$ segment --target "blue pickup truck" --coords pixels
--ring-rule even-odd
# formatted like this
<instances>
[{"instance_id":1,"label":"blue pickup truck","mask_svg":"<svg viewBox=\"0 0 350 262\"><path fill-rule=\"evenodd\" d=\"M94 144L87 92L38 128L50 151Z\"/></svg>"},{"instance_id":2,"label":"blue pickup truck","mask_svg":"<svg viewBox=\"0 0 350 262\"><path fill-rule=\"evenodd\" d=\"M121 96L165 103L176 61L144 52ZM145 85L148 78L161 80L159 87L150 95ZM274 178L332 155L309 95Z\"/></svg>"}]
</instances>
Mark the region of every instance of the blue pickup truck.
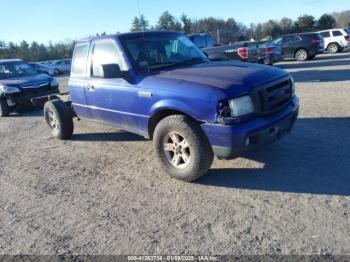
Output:
<instances>
[{"instance_id":1,"label":"blue pickup truck","mask_svg":"<svg viewBox=\"0 0 350 262\"><path fill-rule=\"evenodd\" d=\"M22 60L16 59L12 59L8 60L0 60L0 117L4 117L9 116L10 112L17 111L25 106L32 105L32 100L36 98L59 93L58 82L53 78L45 74L41 74L29 64Z\"/></svg>"},{"instance_id":2,"label":"blue pickup truck","mask_svg":"<svg viewBox=\"0 0 350 262\"><path fill-rule=\"evenodd\" d=\"M299 106L292 77L283 70L263 65L235 62L212 62L186 37L180 33L164 31L151 31L147 32L128 33L83 40L77 42L73 56L72 68L69 84L69 95L70 101L66 102L54 97L44 105L44 114L48 125L54 137L61 139L69 138L73 133L73 117L103 122L140 135L153 140L156 154L161 166L171 176L182 181L192 181L197 179L208 171L215 155L221 159L231 159L276 140L291 131L297 118Z\"/></svg>"}]
</instances>

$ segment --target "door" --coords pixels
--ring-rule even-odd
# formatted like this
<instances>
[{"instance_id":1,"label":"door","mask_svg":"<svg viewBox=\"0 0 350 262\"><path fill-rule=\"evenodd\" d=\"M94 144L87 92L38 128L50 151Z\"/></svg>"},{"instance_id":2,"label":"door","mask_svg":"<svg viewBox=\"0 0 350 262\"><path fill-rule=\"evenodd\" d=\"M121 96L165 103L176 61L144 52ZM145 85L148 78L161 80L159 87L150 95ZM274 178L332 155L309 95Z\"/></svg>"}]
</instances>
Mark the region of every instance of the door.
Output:
<instances>
[{"instance_id":1,"label":"door","mask_svg":"<svg viewBox=\"0 0 350 262\"><path fill-rule=\"evenodd\" d=\"M76 114L82 118L91 118L90 111L87 106L85 96L86 79L87 73L87 66L90 44L90 42L82 42L75 45L73 57L72 67L72 71L69 80L68 87L69 85L69 90L62 90L61 86L61 92L69 92L72 101L72 105Z\"/></svg>"},{"instance_id":2,"label":"door","mask_svg":"<svg viewBox=\"0 0 350 262\"><path fill-rule=\"evenodd\" d=\"M298 47L298 42L302 40L301 39L299 36L295 35L292 35L288 36L284 36L282 40L283 53L284 53L285 58L294 58L294 54Z\"/></svg>"},{"instance_id":3,"label":"door","mask_svg":"<svg viewBox=\"0 0 350 262\"><path fill-rule=\"evenodd\" d=\"M330 42L331 38L330 31L325 31L320 33L321 35L324 39L325 44L325 48L327 48Z\"/></svg>"},{"instance_id":4,"label":"door","mask_svg":"<svg viewBox=\"0 0 350 262\"><path fill-rule=\"evenodd\" d=\"M103 78L101 72L101 65L110 64L118 64L121 70L127 72L128 69L124 59L115 41L111 39L109 40L98 40L93 42L90 57L90 77L87 78L85 92L86 101L92 116L96 120L109 123L127 130L137 130L137 124L142 116L138 115L136 111L138 100L138 88L131 84L126 80L122 78L108 79Z\"/></svg>"},{"instance_id":5,"label":"door","mask_svg":"<svg viewBox=\"0 0 350 262\"><path fill-rule=\"evenodd\" d=\"M339 43L340 47L342 47L346 46L345 41L345 37L344 37L342 32L339 30L333 30L332 32L333 38L333 42Z\"/></svg>"}]
</instances>

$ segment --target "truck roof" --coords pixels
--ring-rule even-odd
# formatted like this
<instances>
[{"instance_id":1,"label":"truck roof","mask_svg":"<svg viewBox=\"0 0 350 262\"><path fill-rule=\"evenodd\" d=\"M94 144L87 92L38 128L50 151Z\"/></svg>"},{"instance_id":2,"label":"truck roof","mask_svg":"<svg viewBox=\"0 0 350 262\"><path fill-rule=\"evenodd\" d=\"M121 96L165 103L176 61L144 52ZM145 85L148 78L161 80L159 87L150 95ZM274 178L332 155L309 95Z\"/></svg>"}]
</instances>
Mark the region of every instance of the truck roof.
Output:
<instances>
[{"instance_id":1,"label":"truck roof","mask_svg":"<svg viewBox=\"0 0 350 262\"><path fill-rule=\"evenodd\" d=\"M170 34L168 33L176 34L180 34L180 33L175 31L161 30L151 30L147 31L143 31L133 32L114 34L106 35L102 36L90 37L79 40L77 43L88 42L98 39L106 39L123 37L128 36L134 36L136 37L141 36L145 36L157 34Z\"/></svg>"}]
</instances>

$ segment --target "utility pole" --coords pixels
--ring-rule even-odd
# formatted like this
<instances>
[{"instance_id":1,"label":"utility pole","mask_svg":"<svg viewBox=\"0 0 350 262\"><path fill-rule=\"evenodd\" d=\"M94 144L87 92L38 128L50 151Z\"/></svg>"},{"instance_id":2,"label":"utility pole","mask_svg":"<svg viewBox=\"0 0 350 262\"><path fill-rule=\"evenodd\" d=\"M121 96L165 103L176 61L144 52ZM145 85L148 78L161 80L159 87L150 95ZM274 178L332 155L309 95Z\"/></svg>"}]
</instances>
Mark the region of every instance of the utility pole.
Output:
<instances>
[{"instance_id":1,"label":"utility pole","mask_svg":"<svg viewBox=\"0 0 350 262\"><path fill-rule=\"evenodd\" d=\"M221 30L217 29L217 43L220 44L220 31Z\"/></svg>"}]
</instances>

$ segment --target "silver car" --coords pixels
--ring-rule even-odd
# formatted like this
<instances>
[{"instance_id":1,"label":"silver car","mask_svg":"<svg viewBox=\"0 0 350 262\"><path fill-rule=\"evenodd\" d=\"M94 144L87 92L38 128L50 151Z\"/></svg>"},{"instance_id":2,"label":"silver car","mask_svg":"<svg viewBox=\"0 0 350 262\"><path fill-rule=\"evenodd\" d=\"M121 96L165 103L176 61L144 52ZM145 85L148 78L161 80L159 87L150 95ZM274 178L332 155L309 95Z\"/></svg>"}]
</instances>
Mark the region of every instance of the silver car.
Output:
<instances>
[{"instance_id":1,"label":"silver car","mask_svg":"<svg viewBox=\"0 0 350 262\"><path fill-rule=\"evenodd\" d=\"M71 70L71 60L69 59L66 59L62 60L56 60L51 63L50 66L55 69L55 70L58 74L65 73L69 73Z\"/></svg>"},{"instance_id":2,"label":"silver car","mask_svg":"<svg viewBox=\"0 0 350 262\"><path fill-rule=\"evenodd\" d=\"M36 62L31 62L30 65L40 73L46 74L52 76L58 75L57 74L57 70L56 72L55 68L54 68L47 64L44 64Z\"/></svg>"}]
</instances>

